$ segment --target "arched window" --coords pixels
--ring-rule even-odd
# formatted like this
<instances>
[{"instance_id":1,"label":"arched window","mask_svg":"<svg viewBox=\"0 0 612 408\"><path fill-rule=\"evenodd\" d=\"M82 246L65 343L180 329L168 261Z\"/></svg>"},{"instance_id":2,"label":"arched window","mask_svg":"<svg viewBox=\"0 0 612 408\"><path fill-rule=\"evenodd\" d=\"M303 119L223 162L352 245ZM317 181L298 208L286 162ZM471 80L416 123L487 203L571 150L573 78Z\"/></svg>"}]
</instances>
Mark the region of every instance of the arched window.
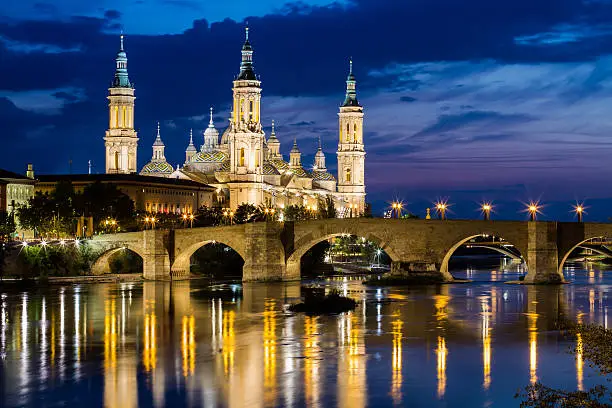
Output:
<instances>
[{"instance_id":1,"label":"arched window","mask_svg":"<svg viewBox=\"0 0 612 408\"><path fill-rule=\"evenodd\" d=\"M255 152L255 165L256 167L260 166L260 158L259 160L260 153L260 149L256 149Z\"/></svg>"},{"instance_id":2,"label":"arched window","mask_svg":"<svg viewBox=\"0 0 612 408\"><path fill-rule=\"evenodd\" d=\"M124 128L126 127L127 117L127 109L124 105L122 108L122 122L121 127Z\"/></svg>"},{"instance_id":3,"label":"arched window","mask_svg":"<svg viewBox=\"0 0 612 408\"><path fill-rule=\"evenodd\" d=\"M249 118L252 122L254 118L254 102L255 101L251 100L249 102Z\"/></svg>"},{"instance_id":4,"label":"arched window","mask_svg":"<svg viewBox=\"0 0 612 408\"><path fill-rule=\"evenodd\" d=\"M350 183L351 181L351 169L349 168L348 167L345 171L345 181L346 183Z\"/></svg>"},{"instance_id":5,"label":"arched window","mask_svg":"<svg viewBox=\"0 0 612 408\"><path fill-rule=\"evenodd\" d=\"M119 170L119 152L115 152L114 155L114 159L115 169Z\"/></svg>"},{"instance_id":6,"label":"arched window","mask_svg":"<svg viewBox=\"0 0 612 408\"><path fill-rule=\"evenodd\" d=\"M347 123L346 127L345 142L347 142L347 144L350 140L350 125Z\"/></svg>"},{"instance_id":7,"label":"arched window","mask_svg":"<svg viewBox=\"0 0 612 408\"><path fill-rule=\"evenodd\" d=\"M245 152L244 148L241 148L240 151L239 160L239 164L241 167L245 166Z\"/></svg>"},{"instance_id":8,"label":"arched window","mask_svg":"<svg viewBox=\"0 0 612 408\"><path fill-rule=\"evenodd\" d=\"M357 143L358 142L357 135L357 131L358 127L357 124L354 124L353 139L353 143Z\"/></svg>"},{"instance_id":9,"label":"arched window","mask_svg":"<svg viewBox=\"0 0 612 408\"><path fill-rule=\"evenodd\" d=\"M243 120L244 108L244 98L241 98L240 101L240 111L239 116L240 120Z\"/></svg>"},{"instance_id":10,"label":"arched window","mask_svg":"<svg viewBox=\"0 0 612 408\"><path fill-rule=\"evenodd\" d=\"M115 112L115 120L114 127L117 128L119 127L119 107L117 106L114 108Z\"/></svg>"}]
</instances>

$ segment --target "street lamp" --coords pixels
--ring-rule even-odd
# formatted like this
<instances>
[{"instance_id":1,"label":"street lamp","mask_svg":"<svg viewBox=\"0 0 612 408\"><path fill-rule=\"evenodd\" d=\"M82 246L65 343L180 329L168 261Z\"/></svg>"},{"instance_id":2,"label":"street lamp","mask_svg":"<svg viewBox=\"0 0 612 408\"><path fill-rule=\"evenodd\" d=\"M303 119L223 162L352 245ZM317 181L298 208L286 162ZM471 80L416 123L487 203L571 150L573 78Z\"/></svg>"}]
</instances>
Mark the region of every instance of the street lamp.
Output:
<instances>
[{"instance_id":1,"label":"street lamp","mask_svg":"<svg viewBox=\"0 0 612 408\"><path fill-rule=\"evenodd\" d=\"M395 213L396 218L401 218L401 209L402 211L403 204L400 202L395 201L395 202L392 203L392 214Z\"/></svg>"},{"instance_id":2,"label":"street lamp","mask_svg":"<svg viewBox=\"0 0 612 408\"><path fill-rule=\"evenodd\" d=\"M437 213L438 213L441 220L446 220L446 212L448 208L448 204L446 202L440 201L435 204L435 206Z\"/></svg>"},{"instance_id":3,"label":"street lamp","mask_svg":"<svg viewBox=\"0 0 612 408\"><path fill-rule=\"evenodd\" d=\"M489 221L490 220L490 216L492 209L492 204L488 202L484 202L481 206L481 210L483 214L483 217L485 221Z\"/></svg>"},{"instance_id":4,"label":"street lamp","mask_svg":"<svg viewBox=\"0 0 612 408\"><path fill-rule=\"evenodd\" d=\"M190 228L193 228L193 223L195 216L192 214L189 215L190 224Z\"/></svg>"},{"instance_id":5,"label":"street lamp","mask_svg":"<svg viewBox=\"0 0 612 408\"><path fill-rule=\"evenodd\" d=\"M527 212L529 213L530 217L530 221L536 221L537 215L539 212L540 214L540 209L539 202L530 202L527 207Z\"/></svg>"},{"instance_id":6,"label":"street lamp","mask_svg":"<svg viewBox=\"0 0 612 408\"><path fill-rule=\"evenodd\" d=\"M578 204L574 206L574 211L576 214L578 221L579 222L583 222L583 214L585 214L585 208L582 204Z\"/></svg>"}]
</instances>

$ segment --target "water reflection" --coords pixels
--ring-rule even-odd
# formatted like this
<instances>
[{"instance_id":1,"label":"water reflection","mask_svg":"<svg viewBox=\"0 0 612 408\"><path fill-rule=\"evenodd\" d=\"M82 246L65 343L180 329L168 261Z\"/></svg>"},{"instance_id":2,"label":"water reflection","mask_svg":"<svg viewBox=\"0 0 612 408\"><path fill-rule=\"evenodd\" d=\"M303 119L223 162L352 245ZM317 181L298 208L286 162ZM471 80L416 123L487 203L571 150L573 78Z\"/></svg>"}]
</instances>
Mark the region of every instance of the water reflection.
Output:
<instances>
[{"instance_id":1,"label":"water reflection","mask_svg":"<svg viewBox=\"0 0 612 408\"><path fill-rule=\"evenodd\" d=\"M298 299L301 284L265 284L223 288L212 294L197 282L87 285L0 294L0 373L5 385L0 396L1 407L73 404L80 401L95 406L118 407L189 405L217 407L310 406L364 407L368 405L467 406L515 406L515 390L532 382L575 384L579 390L594 386L598 378L583 360L580 335L576 355L567 354L567 341L555 331L555 322L565 315L586 322L607 324L607 301L611 285L589 285L590 271L574 271L575 284L552 287L528 287L487 283L421 288L368 288L355 280L326 281L326 289L339 288L360 302L355 312L336 316L311 317L284 313L283 306ZM66 386L74 391L67 397Z\"/></svg>"}]
</instances>

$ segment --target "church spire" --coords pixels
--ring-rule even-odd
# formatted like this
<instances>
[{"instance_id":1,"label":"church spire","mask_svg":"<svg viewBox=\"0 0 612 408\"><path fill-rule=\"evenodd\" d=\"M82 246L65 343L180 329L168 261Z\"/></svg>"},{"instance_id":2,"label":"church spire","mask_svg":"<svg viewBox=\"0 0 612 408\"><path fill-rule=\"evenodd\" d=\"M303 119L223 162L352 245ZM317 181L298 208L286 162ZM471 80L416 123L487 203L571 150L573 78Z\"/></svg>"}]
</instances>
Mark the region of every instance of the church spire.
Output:
<instances>
[{"instance_id":1,"label":"church spire","mask_svg":"<svg viewBox=\"0 0 612 408\"><path fill-rule=\"evenodd\" d=\"M122 33L120 36L120 49L117 54L116 59L116 69L112 86L116 88L131 88L132 86L129 80L127 68L127 55L124 49L124 36Z\"/></svg>"},{"instance_id":2,"label":"church spire","mask_svg":"<svg viewBox=\"0 0 612 408\"><path fill-rule=\"evenodd\" d=\"M323 152L322 147L321 137L319 135L318 140L318 147L317 151L315 155L314 164L314 170L317 171L321 171L326 172L325 156Z\"/></svg>"},{"instance_id":3,"label":"church spire","mask_svg":"<svg viewBox=\"0 0 612 408\"><path fill-rule=\"evenodd\" d=\"M213 108L211 105L210 110L210 114L209 127L214 127L213 114Z\"/></svg>"},{"instance_id":4,"label":"church spire","mask_svg":"<svg viewBox=\"0 0 612 408\"><path fill-rule=\"evenodd\" d=\"M254 72L253 65L253 50L249 40L249 29L248 24L245 28L245 41L242 48L241 52L242 56L240 68L240 72L236 80L257 80Z\"/></svg>"},{"instance_id":5,"label":"church spire","mask_svg":"<svg viewBox=\"0 0 612 408\"><path fill-rule=\"evenodd\" d=\"M353 61L350 57L349 64L349 73L347 77L346 84L346 94L344 102L342 106L360 106L357 99L356 88L356 82L355 77L353 73Z\"/></svg>"}]
</instances>

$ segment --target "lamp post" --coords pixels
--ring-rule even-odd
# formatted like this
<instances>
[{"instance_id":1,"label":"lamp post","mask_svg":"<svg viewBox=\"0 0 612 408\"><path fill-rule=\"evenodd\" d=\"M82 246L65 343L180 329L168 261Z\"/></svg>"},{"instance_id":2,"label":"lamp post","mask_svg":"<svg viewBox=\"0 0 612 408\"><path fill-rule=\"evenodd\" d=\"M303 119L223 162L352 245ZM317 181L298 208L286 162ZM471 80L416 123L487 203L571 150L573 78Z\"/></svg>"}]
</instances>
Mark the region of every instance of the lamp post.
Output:
<instances>
[{"instance_id":1,"label":"lamp post","mask_svg":"<svg viewBox=\"0 0 612 408\"><path fill-rule=\"evenodd\" d=\"M537 202L532 202L528 205L527 210L528 212L530 217L530 221L536 221L537 215L539 211L539 206Z\"/></svg>"},{"instance_id":2,"label":"lamp post","mask_svg":"<svg viewBox=\"0 0 612 408\"><path fill-rule=\"evenodd\" d=\"M490 215L492 210L492 206L490 203L486 202L482 204L481 209L481 210L483 214L483 219L486 221L490 221Z\"/></svg>"},{"instance_id":3,"label":"lamp post","mask_svg":"<svg viewBox=\"0 0 612 408\"><path fill-rule=\"evenodd\" d=\"M578 222L581 223L583 222L583 214L585 213L584 209L585 210L584 206L581 204L576 204L578 205L574 206L574 210L577 216Z\"/></svg>"},{"instance_id":4,"label":"lamp post","mask_svg":"<svg viewBox=\"0 0 612 408\"><path fill-rule=\"evenodd\" d=\"M145 220L145 231L147 228L148 224L150 221L150 217L146 216L148 217L145 217L144 222Z\"/></svg>"},{"instance_id":5,"label":"lamp post","mask_svg":"<svg viewBox=\"0 0 612 408\"><path fill-rule=\"evenodd\" d=\"M392 203L392 216L394 212L397 219L401 218L401 212L403 205L401 202L398 202L396 201Z\"/></svg>"},{"instance_id":6,"label":"lamp post","mask_svg":"<svg viewBox=\"0 0 612 408\"><path fill-rule=\"evenodd\" d=\"M436 203L436 210L438 213L441 221L442 220L446 220L446 213L448 206L445 202L440 202Z\"/></svg>"}]
</instances>

